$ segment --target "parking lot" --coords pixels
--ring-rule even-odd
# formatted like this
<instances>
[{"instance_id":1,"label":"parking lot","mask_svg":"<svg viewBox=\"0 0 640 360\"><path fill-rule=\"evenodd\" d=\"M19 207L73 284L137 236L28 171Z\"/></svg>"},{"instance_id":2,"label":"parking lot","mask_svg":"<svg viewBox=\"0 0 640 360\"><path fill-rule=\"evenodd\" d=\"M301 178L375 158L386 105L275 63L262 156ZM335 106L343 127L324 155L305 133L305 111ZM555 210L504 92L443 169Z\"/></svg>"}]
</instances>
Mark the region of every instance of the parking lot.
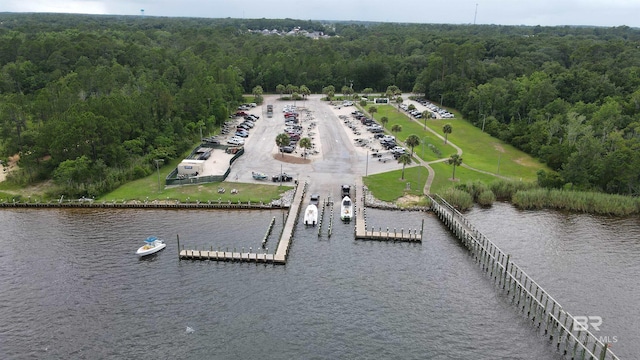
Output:
<instances>
[{"instance_id":1,"label":"parking lot","mask_svg":"<svg viewBox=\"0 0 640 360\"><path fill-rule=\"evenodd\" d=\"M294 105L293 101L280 101L278 95L265 95L263 105L247 110L251 113L260 116L245 141L245 154L234 163L227 181L273 183L254 179L251 172L260 172L266 174L269 178L282 172L292 175L296 179L310 182L310 191L326 196L331 195L338 198L341 184L354 184L357 177L402 168L396 161L381 162L371 155L382 149L373 139L374 134L367 132L363 124L355 124L356 131L347 125L343 119L352 117L351 113L356 108L352 106L332 106L320 99L322 95L313 95L304 101L296 101L295 105L299 113L299 123L303 130L300 137L310 137L314 146L312 153L303 158L302 151L298 146L291 154L281 154L275 140L277 135L283 132L285 128L284 109L285 105ZM273 117L268 117L266 113L268 104L273 105ZM356 139L367 139L367 145L357 146Z\"/></svg>"}]
</instances>

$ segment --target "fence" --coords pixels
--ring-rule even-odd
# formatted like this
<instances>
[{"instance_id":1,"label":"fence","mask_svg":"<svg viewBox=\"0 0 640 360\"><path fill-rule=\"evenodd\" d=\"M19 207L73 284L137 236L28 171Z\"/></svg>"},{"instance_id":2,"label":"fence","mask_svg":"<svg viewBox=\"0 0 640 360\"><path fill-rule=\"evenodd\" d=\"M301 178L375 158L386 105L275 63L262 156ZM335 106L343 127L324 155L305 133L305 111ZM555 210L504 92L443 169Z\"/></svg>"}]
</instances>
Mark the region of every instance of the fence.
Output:
<instances>
[{"instance_id":1,"label":"fence","mask_svg":"<svg viewBox=\"0 0 640 360\"><path fill-rule=\"evenodd\" d=\"M165 183L167 186L172 185L180 185L195 184L217 182L221 182L226 179L230 172L230 166L223 175L213 175L205 176L189 177L182 179L177 178L178 172L177 168L172 171L165 179ZM234 164L232 163L244 153L244 148L240 148L237 152L231 159L229 162L229 165ZM207 147L224 149L225 150L229 147L221 145L212 145ZM197 149L196 147L189 156L191 158Z\"/></svg>"}]
</instances>

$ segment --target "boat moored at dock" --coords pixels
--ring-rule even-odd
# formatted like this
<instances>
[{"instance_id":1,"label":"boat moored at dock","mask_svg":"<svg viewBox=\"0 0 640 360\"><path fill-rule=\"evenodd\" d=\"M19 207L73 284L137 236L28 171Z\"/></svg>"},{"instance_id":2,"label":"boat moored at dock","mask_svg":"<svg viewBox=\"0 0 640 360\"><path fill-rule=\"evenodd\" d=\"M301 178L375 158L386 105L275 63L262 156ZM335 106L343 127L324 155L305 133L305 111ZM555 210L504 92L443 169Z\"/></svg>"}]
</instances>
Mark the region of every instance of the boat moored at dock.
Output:
<instances>
[{"instance_id":1,"label":"boat moored at dock","mask_svg":"<svg viewBox=\"0 0 640 360\"><path fill-rule=\"evenodd\" d=\"M346 222L350 222L353 217L353 204L349 196L345 196L342 200L341 205L341 209L340 216L342 221Z\"/></svg>"},{"instance_id":2,"label":"boat moored at dock","mask_svg":"<svg viewBox=\"0 0 640 360\"><path fill-rule=\"evenodd\" d=\"M318 209L316 205L315 204L311 204L306 207L304 218L304 222L305 226L315 226L318 222Z\"/></svg>"}]
</instances>

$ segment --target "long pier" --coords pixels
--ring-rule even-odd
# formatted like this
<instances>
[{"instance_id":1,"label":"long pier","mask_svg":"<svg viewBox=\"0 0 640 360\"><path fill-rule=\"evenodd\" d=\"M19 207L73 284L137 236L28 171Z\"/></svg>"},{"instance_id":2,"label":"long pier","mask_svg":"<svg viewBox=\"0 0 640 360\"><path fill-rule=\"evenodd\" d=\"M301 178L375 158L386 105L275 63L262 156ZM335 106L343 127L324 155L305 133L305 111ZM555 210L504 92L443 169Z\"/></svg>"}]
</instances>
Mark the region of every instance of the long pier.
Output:
<instances>
[{"instance_id":1,"label":"long pier","mask_svg":"<svg viewBox=\"0 0 640 360\"><path fill-rule=\"evenodd\" d=\"M424 226L424 219L422 222L422 226L420 230L416 229L392 229L379 227L377 231L374 227L367 229L366 218L366 209L364 205L365 193L364 186L361 179L359 179L354 189L356 219L355 232L355 239L360 240L397 241L414 242L421 242ZM362 194L358 194L358 189L361 189Z\"/></svg>"},{"instance_id":2,"label":"long pier","mask_svg":"<svg viewBox=\"0 0 640 360\"><path fill-rule=\"evenodd\" d=\"M257 251L253 252L250 247L249 252L244 252L244 248L239 252L233 249L233 251L207 250L192 250L184 249L180 250L179 240L178 238L179 259L184 260L202 260L225 261L264 262L262 263L286 264L287 257L292 243L293 234L298 221L303 199L306 193L308 183L297 182L294 197L291 204L275 253L271 254Z\"/></svg>"},{"instance_id":3,"label":"long pier","mask_svg":"<svg viewBox=\"0 0 640 360\"><path fill-rule=\"evenodd\" d=\"M510 255L506 254L474 227L462 214L440 197L431 197L433 211L463 245L469 250L470 254L481 267L483 271L489 275L497 287L508 296L511 301L539 330L544 332L564 356L568 356L572 359L620 360L609 348L607 343L603 342L584 327L538 284L518 266L510 260Z\"/></svg>"}]
</instances>

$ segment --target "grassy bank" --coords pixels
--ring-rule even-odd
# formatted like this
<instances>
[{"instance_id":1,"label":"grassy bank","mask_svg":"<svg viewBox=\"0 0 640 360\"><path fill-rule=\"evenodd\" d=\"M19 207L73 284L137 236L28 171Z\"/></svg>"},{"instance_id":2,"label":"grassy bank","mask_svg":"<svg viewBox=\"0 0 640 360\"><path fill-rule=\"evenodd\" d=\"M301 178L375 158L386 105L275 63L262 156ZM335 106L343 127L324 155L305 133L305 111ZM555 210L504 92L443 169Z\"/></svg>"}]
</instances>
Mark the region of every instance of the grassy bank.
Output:
<instances>
[{"instance_id":1,"label":"grassy bank","mask_svg":"<svg viewBox=\"0 0 640 360\"><path fill-rule=\"evenodd\" d=\"M158 183L158 177L157 173L125 184L113 191L98 198L99 201L117 201L128 200L151 201L155 200L166 201L178 201L182 202L191 201L221 201L262 202L266 203L279 198L286 191L294 187L290 185L282 186L267 183L262 184L227 182L222 182L166 187L162 186L166 177L178 164L181 160L177 159L160 168L160 187ZM219 193L218 188L225 188L225 193ZM231 194L232 189L238 190L237 194Z\"/></svg>"},{"instance_id":2,"label":"grassy bank","mask_svg":"<svg viewBox=\"0 0 640 360\"><path fill-rule=\"evenodd\" d=\"M404 178L402 178L402 170L397 170L379 174L371 175L363 178L363 182L377 199L389 202L394 202L404 195L423 196L423 190L428 174L427 169L420 166L413 166L405 168Z\"/></svg>"}]
</instances>

